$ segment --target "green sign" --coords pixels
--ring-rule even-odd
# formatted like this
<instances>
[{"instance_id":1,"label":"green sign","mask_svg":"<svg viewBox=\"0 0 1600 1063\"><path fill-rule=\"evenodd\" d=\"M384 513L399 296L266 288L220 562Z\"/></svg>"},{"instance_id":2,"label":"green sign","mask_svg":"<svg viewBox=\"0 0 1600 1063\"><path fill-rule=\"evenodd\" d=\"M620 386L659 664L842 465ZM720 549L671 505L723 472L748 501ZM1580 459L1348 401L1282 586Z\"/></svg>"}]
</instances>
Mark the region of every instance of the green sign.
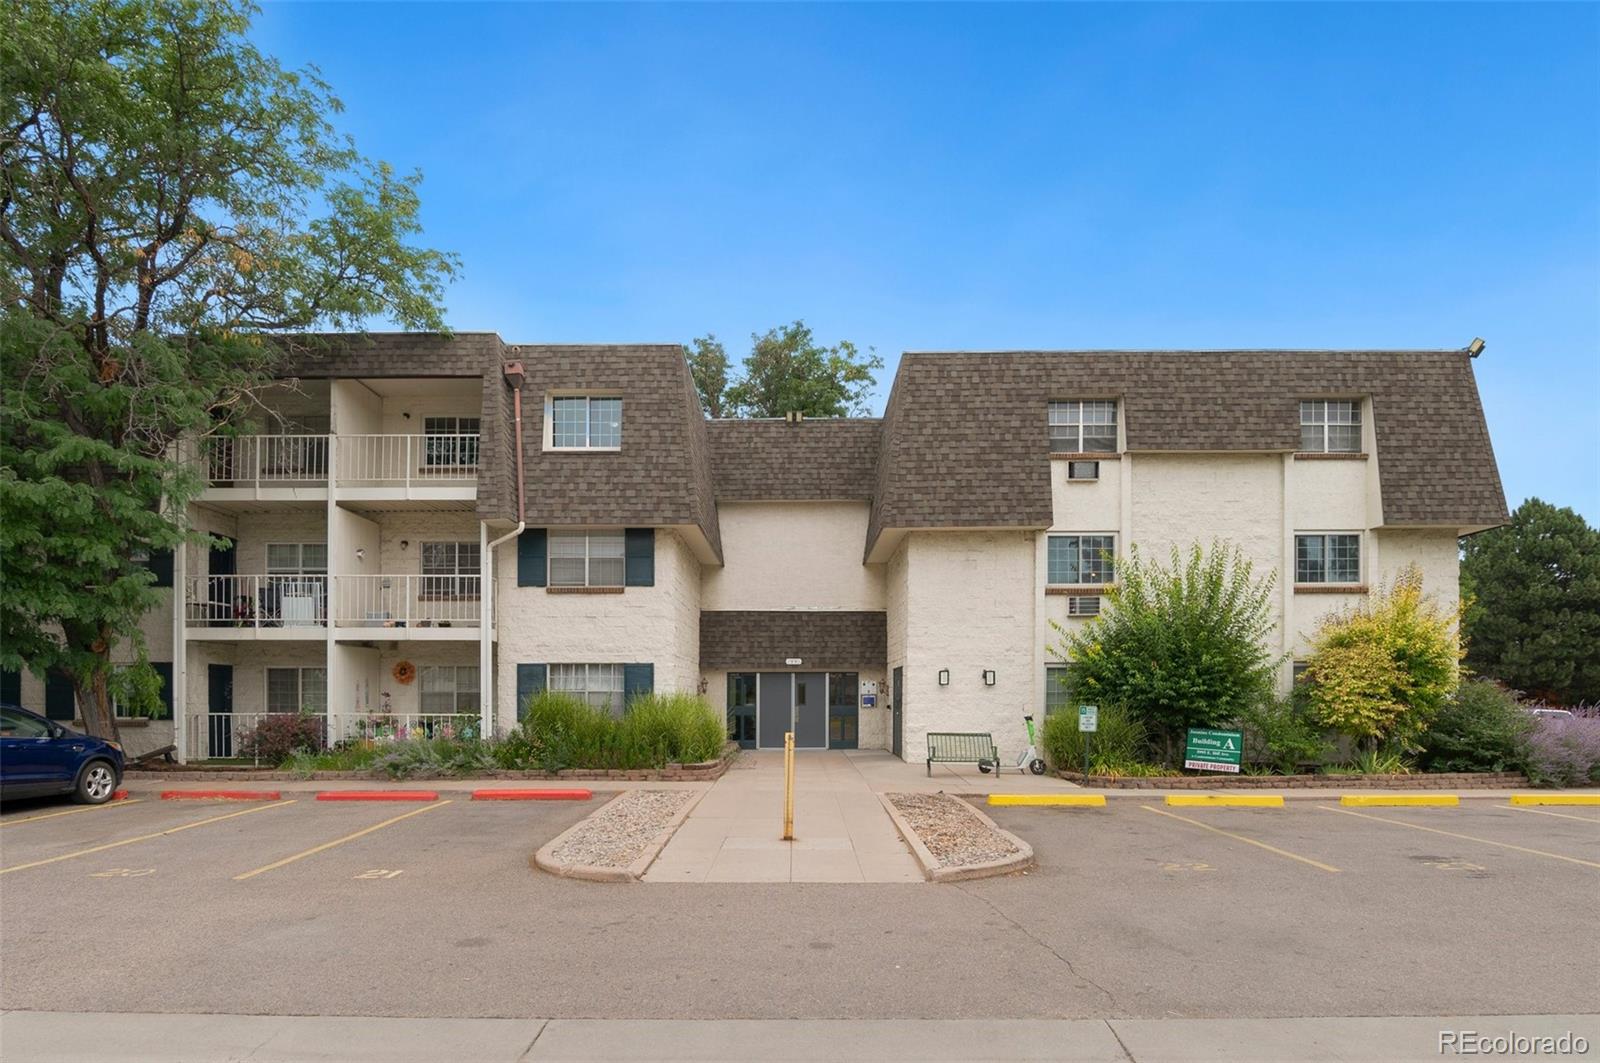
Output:
<instances>
[{"instance_id":1,"label":"green sign","mask_svg":"<svg viewBox=\"0 0 1600 1063\"><path fill-rule=\"evenodd\" d=\"M1199 729L1188 729L1184 765L1185 769L1237 773L1241 771L1242 732Z\"/></svg>"},{"instance_id":2,"label":"green sign","mask_svg":"<svg viewBox=\"0 0 1600 1063\"><path fill-rule=\"evenodd\" d=\"M1097 732L1098 712L1098 707L1093 705L1081 705L1079 709L1078 726L1079 732Z\"/></svg>"}]
</instances>

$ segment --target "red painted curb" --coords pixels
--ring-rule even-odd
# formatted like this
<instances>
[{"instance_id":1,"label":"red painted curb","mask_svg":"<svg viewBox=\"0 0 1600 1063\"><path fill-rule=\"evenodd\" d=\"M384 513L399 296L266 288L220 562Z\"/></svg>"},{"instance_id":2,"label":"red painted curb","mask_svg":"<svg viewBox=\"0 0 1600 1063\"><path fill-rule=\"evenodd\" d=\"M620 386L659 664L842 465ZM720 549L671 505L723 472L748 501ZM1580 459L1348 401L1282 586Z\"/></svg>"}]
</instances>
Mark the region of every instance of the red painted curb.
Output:
<instances>
[{"instance_id":1,"label":"red painted curb","mask_svg":"<svg viewBox=\"0 0 1600 1063\"><path fill-rule=\"evenodd\" d=\"M560 801L590 800L593 793L587 789L481 789L472 791L471 800L535 801L539 800Z\"/></svg>"},{"instance_id":2,"label":"red painted curb","mask_svg":"<svg viewBox=\"0 0 1600 1063\"><path fill-rule=\"evenodd\" d=\"M428 791L321 791L316 796L317 801L433 801L438 799L438 792Z\"/></svg>"},{"instance_id":3,"label":"red painted curb","mask_svg":"<svg viewBox=\"0 0 1600 1063\"><path fill-rule=\"evenodd\" d=\"M117 790L113 793L111 801L124 800L129 797L129 790Z\"/></svg>"},{"instance_id":4,"label":"red painted curb","mask_svg":"<svg viewBox=\"0 0 1600 1063\"><path fill-rule=\"evenodd\" d=\"M194 790L190 791L169 790L160 792L161 800L178 800L197 799L256 801L272 801L279 800L281 796L279 791L215 790Z\"/></svg>"}]
</instances>

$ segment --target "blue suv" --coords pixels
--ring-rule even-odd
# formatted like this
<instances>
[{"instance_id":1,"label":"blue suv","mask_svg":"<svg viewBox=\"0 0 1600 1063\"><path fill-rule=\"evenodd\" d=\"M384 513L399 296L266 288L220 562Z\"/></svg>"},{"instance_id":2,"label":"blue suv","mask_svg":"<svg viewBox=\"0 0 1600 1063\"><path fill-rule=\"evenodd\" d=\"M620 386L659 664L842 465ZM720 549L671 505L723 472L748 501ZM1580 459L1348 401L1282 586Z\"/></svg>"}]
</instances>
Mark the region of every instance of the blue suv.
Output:
<instances>
[{"instance_id":1,"label":"blue suv","mask_svg":"<svg viewBox=\"0 0 1600 1063\"><path fill-rule=\"evenodd\" d=\"M103 804L113 797L124 773L125 757L119 744L78 733L35 713L10 705L0 705L0 797L7 798L71 793L80 803Z\"/></svg>"}]
</instances>

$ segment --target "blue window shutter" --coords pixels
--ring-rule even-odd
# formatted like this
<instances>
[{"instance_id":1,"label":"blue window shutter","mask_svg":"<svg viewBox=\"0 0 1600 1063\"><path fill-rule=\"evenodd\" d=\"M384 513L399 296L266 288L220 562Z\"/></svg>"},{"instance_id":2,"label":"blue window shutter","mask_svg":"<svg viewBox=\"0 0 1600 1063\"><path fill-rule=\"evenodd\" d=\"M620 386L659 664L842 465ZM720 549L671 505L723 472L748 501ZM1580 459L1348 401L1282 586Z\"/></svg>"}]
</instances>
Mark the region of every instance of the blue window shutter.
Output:
<instances>
[{"instance_id":1,"label":"blue window shutter","mask_svg":"<svg viewBox=\"0 0 1600 1063\"><path fill-rule=\"evenodd\" d=\"M21 671L11 669L0 669L0 703L21 706Z\"/></svg>"},{"instance_id":2,"label":"blue window shutter","mask_svg":"<svg viewBox=\"0 0 1600 1063\"><path fill-rule=\"evenodd\" d=\"M147 566L154 577L153 586L160 588L171 588L174 584L174 554L172 549L155 549L150 551Z\"/></svg>"},{"instance_id":3,"label":"blue window shutter","mask_svg":"<svg viewBox=\"0 0 1600 1063\"><path fill-rule=\"evenodd\" d=\"M527 699L546 690L548 671L548 665L540 663L519 663L516 667L517 684L516 703L516 716L519 721L525 716Z\"/></svg>"},{"instance_id":4,"label":"blue window shutter","mask_svg":"<svg viewBox=\"0 0 1600 1063\"><path fill-rule=\"evenodd\" d=\"M519 535L517 543L517 587L542 587L547 585L547 534L544 528L527 528Z\"/></svg>"},{"instance_id":5,"label":"blue window shutter","mask_svg":"<svg viewBox=\"0 0 1600 1063\"><path fill-rule=\"evenodd\" d=\"M173 662L150 662L150 666L157 674L162 684L160 695L164 711L159 719L172 719L174 703L173 694Z\"/></svg>"},{"instance_id":6,"label":"blue window shutter","mask_svg":"<svg viewBox=\"0 0 1600 1063\"><path fill-rule=\"evenodd\" d=\"M625 586L654 586L655 528L627 528L625 532Z\"/></svg>"},{"instance_id":7,"label":"blue window shutter","mask_svg":"<svg viewBox=\"0 0 1600 1063\"><path fill-rule=\"evenodd\" d=\"M45 714L48 719L70 723L74 719L77 710L75 689L71 681L65 673L52 669L47 673L45 687Z\"/></svg>"},{"instance_id":8,"label":"blue window shutter","mask_svg":"<svg viewBox=\"0 0 1600 1063\"><path fill-rule=\"evenodd\" d=\"M632 663L624 665L624 705L632 701L636 696L653 693L653 663Z\"/></svg>"}]
</instances>

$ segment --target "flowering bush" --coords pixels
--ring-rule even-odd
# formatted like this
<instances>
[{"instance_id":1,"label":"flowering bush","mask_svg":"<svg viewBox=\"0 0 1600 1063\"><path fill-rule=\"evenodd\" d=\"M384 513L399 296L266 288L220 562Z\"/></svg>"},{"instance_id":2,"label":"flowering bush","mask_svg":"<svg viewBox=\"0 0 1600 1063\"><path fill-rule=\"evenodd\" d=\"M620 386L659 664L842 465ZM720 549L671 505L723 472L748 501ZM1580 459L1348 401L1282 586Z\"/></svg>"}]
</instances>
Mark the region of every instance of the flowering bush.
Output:
<instances>
[{"instance_id":1,"label":"flowering bush","mask_svg":"<svg viewBox=\"0 0 1600 1063\"><path fill-rule=\"evenodd\" d=\"M1570 717L1536 717L1530 740L1528 775L1535 783L1557 786L1584 786L1600 784L1600 718Z\"/></svg>"}]
</instances>

